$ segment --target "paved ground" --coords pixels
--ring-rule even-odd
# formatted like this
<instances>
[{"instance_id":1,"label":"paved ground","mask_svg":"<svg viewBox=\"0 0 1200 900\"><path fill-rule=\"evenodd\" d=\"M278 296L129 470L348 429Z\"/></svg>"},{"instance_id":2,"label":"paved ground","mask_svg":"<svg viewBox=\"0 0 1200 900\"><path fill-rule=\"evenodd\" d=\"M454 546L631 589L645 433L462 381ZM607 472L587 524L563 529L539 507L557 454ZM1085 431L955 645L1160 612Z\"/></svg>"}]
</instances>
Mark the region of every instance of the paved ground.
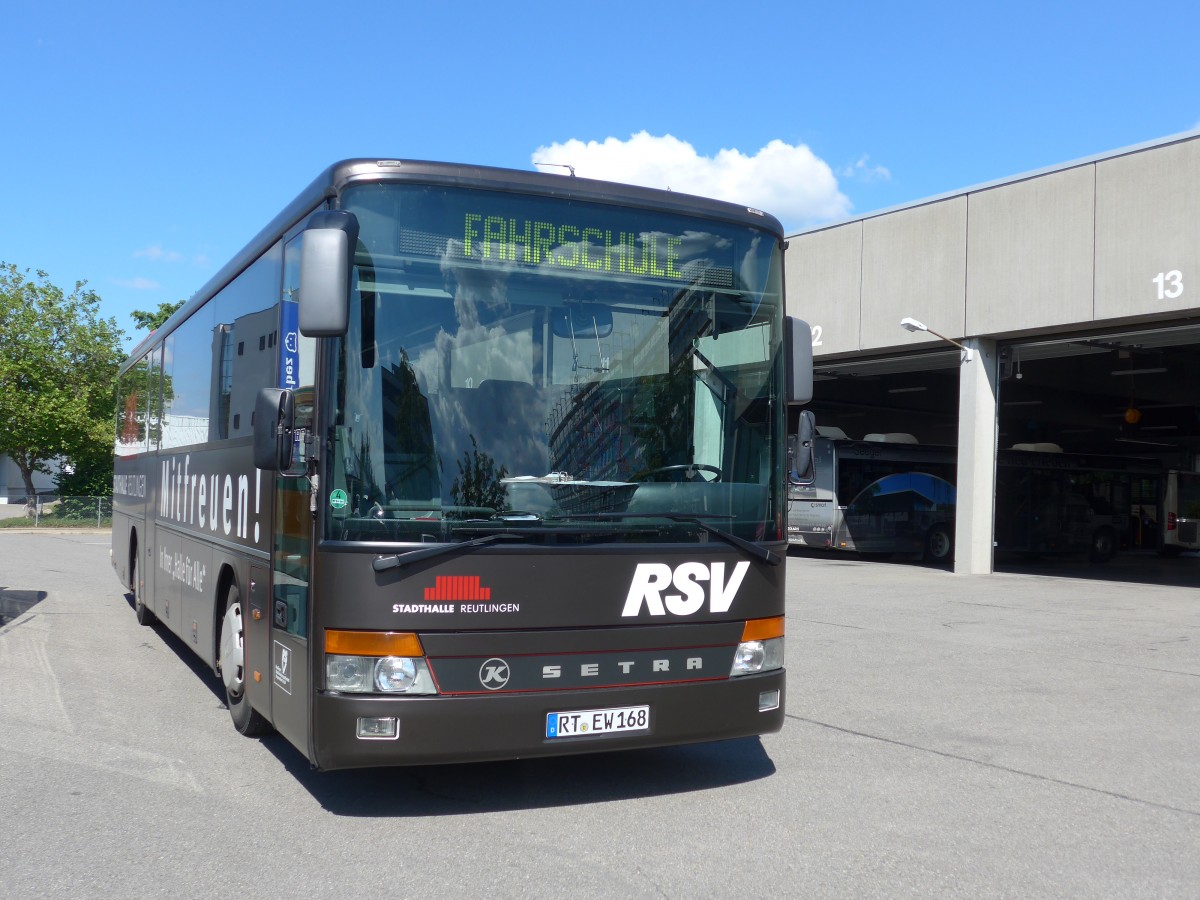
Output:
<instances>
[{"instance_id":1,"label":"paved ground","mask_svg":"<svg viewBox=\"0 0 1200 900\"><path fill-rule=\"evenodd\" d=\"M399 896L828 897L1196 897L1200 890L1200 591L1193 587L1051 578L1040 574L956 576L944 571L834 557L791 558L788 565L788 720L783 732L756 740L639 753L469 766L315 774L280 738L250 741L233 733L215 681L173 637L138 624L110 569L104 534L0 534L0 594L45 597L0 630L0 804L6 825L0 832L0 897L253 894L261 897L380 893Z\"/></svg>"}]
</instances>

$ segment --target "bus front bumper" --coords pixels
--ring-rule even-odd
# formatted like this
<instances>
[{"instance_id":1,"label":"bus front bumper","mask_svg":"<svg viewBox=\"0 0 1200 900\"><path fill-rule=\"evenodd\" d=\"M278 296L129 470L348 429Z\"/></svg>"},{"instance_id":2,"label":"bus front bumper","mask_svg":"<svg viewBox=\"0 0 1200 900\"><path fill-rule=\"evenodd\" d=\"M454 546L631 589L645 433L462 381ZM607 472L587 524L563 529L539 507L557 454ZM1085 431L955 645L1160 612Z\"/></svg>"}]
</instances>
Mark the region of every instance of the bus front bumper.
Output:
<instances>
[{"instance_id":1,"label":"bus front bumper","mask_svg":"<svg viewBox=\"0 0 1200 900\"><path fill-rule=\"evenodd\" d=\"M554 756L674 745L752 736L780 731L784 719L785 669L722 681L588 690L457 696L405 697L360 696L319 692L314 700L315 764L321 770L362 767L434 764ZM546 736L550 714L638 708L648 706L648 727L640 730L550 738ZM396 719L395 738L359 737L360 720ZM773 695L778 705L760 711L760 706L770 706Z\"/></svg>"}]
</instances>

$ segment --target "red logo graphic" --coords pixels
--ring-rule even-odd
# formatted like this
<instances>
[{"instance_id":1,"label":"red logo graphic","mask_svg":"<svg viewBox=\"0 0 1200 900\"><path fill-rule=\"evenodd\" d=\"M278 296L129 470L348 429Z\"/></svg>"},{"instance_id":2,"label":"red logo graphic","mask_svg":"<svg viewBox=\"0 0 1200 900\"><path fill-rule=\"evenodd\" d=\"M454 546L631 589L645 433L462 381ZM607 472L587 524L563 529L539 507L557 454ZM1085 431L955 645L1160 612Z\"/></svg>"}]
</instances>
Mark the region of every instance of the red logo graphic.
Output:
<instances>
[{"instance_id":1,"label":"red logo graphic","mask_svg":"<svg viewBox=\"0 0 1200 900\"><path fill-rule=\"evenodd\" d=\"M491 599L491 587L482 587L480 583L480 576L436 576L435 586L425 588L424 597L425 601L485 601Z\"/></svg>"}]
</instances>

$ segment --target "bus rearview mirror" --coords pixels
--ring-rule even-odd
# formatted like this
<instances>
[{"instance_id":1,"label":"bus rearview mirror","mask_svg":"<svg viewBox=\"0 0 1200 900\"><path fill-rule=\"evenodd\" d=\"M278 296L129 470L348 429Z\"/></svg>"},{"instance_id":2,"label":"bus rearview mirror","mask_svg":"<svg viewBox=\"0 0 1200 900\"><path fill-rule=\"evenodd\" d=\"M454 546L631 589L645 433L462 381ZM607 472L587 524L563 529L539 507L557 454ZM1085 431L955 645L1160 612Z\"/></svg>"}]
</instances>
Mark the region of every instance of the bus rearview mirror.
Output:
<instances>
[{"instance_id":1,"label":"bus rearview mirror","mask_svg":"<svg viewBox=\"0 0 1200 900\"><path fill-rule=\"evenodd\" d=\"M550 316L551 325L554 335L561 338L592 339L607 338L613 330L613 317L611 308L602 304L586 303L578 305L566 306L553 312Z\"/></svg>"},{"instance_id":2,"label":"bus rearview mirror","mask_svg":"<svg viewBox=\"0 0 1200 900\"><path fill-rule=\"evenodd\" d=\"M813 373L812 330L806 322L788 315L785 319L784 347L785 361L786 403L791 404L801 404L811 402L813 394Z\"/></svg>"},{"instance_id":3,"label":"bus rearview mirror","mask_svg":"<svg viewBox=\"0 0 1200 900\"><path fill-rule=\"evenodd\" d=\"M353 214L345 211L319 211L310 218L302 237L299 292L299 330L303 335L314 337L345 335L347 328L353 257L359 233L358 221Z\"/></svg>"},{"instance_id":4,"label":"bus rearview mirror","mask_svg":"<svg viewBox=\"0 0 1200 900\"><path fill-rule=\"evenodd\" d=\"M294 422L294 394L290 390L275 388L261 388L256 398L254 422L254 463L257 468L269 471L286 471L292 465Z\"/></svg>"}]
</instances>

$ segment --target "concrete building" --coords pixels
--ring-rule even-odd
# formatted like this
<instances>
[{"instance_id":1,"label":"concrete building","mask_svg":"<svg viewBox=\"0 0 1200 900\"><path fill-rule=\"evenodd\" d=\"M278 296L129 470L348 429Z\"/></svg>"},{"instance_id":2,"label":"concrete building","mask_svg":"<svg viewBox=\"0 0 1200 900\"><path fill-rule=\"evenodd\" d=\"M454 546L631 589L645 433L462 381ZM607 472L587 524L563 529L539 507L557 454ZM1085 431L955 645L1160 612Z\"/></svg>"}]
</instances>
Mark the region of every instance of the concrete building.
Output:
<instances>
[{"instance_id":1,"label":"concrete building","mask_svg":"<svg viewBox=\"0 0 1200 900\"><path fill-rule=\"evenodd\" d=\"M849 435L906 431L923 443L957 446L958 467L955 572L991 572L997 448L1030 442L1095 454L1134 455L1159 461L1165 471L1200 469L1200 131L1193 131L790 235L785 261L788 310L812 324L817 385L813 408L818 424L837 426ZM905 316L917 320L931 331L911 333L900 326ZM952 341L972 349L970 360ZM1139 510L1152 501L1137 496ZM1139 533L1136 544L1152 547Z\"/></svg>"}]
</instances>

